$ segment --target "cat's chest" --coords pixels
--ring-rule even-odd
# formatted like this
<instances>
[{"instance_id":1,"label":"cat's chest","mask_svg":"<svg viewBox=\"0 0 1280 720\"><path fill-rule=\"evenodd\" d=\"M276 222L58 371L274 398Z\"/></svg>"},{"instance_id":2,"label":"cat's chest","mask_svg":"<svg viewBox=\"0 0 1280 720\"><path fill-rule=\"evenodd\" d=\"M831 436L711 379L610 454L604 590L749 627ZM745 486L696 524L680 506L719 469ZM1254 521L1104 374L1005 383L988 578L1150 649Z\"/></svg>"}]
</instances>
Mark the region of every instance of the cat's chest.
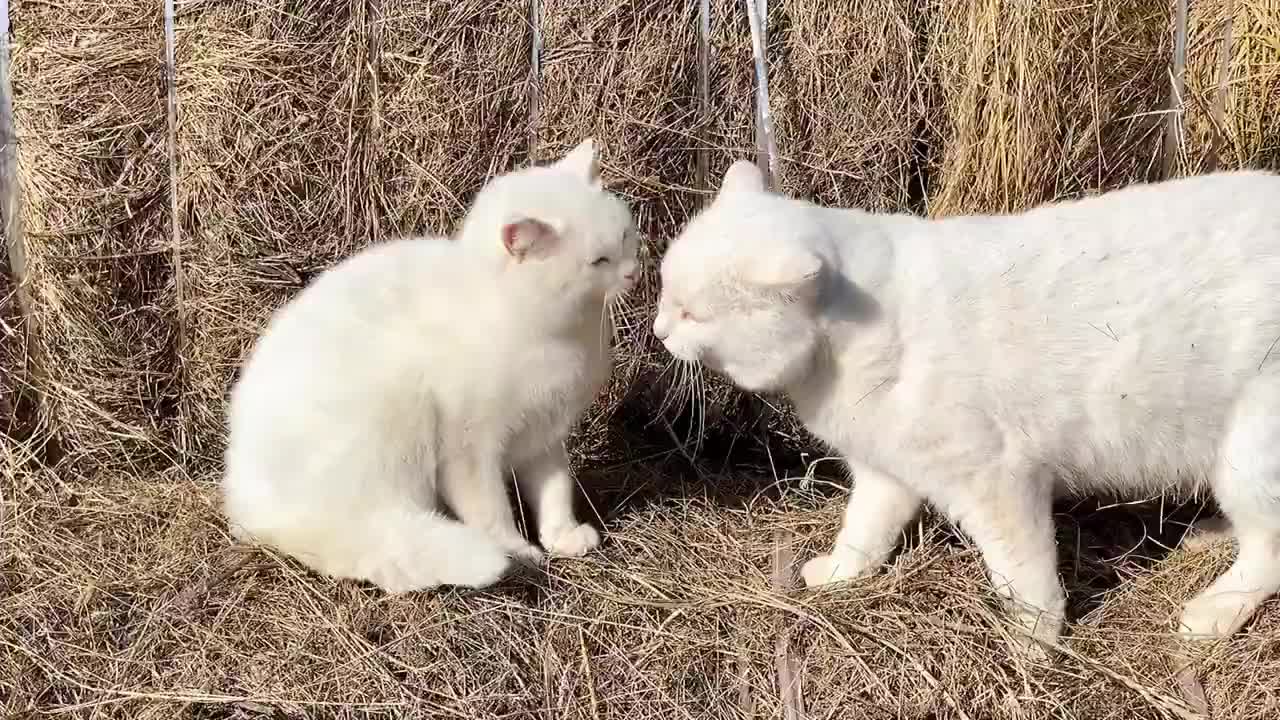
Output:
<instances>
[{"instance_id":1,"label":"cat's chest","mask_svg":"<svg viewBox=\"0 0 1280 720\"><path fill-rule=\"evenodd\" d=\"M549 347L536 355L532 364L541 371L533 383L539 396L546 398L564 397L570 405L585 405L596 393L607 377L608 368L611 361L611 350L607 347L593 348L584 344Z\"/></svg>"},{"instance_id":2,"label":"cat's chest","mask_svg":"<svg viewBox=\"0 0 1280 720\"><path fill-rule=\"evenodd\" d=\"M885 374L860 374L843 377L815 377L800 387L792 389L789 394L800 419L810 431L825 443L843 454L864 457L876 453L895 435L894 408L895 382L893 377Z\"/></svg>"},{"instance_id":3,"label":"cat's chest","mask_svg":"<svg viewBox=\"0 0 1280 720\"><path fill-rule=\"evenodd\" d=\"M550 445L562 441L606 382L612 358L612 351L608 344L576 343L553 343L524 353L515 361L522 366L520 385L504 389L508 404L511 434L509 446L514 456L526 456L540 451Z\"/></svg>"}]
</instances>

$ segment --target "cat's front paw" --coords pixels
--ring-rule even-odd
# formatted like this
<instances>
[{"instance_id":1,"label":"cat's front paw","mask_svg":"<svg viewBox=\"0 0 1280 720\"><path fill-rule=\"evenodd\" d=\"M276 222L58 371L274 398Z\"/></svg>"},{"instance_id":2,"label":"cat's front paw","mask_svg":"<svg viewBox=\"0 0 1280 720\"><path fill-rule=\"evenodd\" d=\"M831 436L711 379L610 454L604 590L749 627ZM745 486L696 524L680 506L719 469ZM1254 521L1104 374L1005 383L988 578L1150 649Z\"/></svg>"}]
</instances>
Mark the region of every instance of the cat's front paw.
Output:
<instances>
[{"instance_id":1,"label":"cat's front paw","mask_svg":"<svg viewBox=\"0 0 1280 720\"><path fill-rule=\"evenodd\" d=\"M582 523L575 525L570 525L555 532L549 533L542 538L543 544L549 552L555 555L573 557L581 557L600 545L600 536L596 529L588 524Z\"/></svg>"},{"instance_id":2,"label":"cat's front paw","mask_svg":"<svg viewBox=\"0 0 1280 720\"><path fill-rule=\"evenodd\" d=\"M859 577L865 573L865 568L860 567L850 560L832 555L819 555L809 560L802 566L801 575L807 588L841 582Z\"/></svg>"},{"instance_id":3,"label":"cat's front paw","mask_svg":"<svg viewBox=\"0 0 1280 720\"><path fill-rule=\"evenodd\" d=\"M508 548L508 553L515 561L528 566L535 567L539 567L543 565L545 560L545 555L540 549L530 543L524 542L519 545Z\"/></svg>"},{"instance_id":4,"label":"cat's front paw","mask_svg":"<svg viewBox=\"0 0 1280 720\"><path fill-rule=\"evenodd\" d=\"M503 533L497 540L504 553L513 560L526 566L539 567L544 563L545 558L543 552L536 546L529 542L521 535Z\"/></svg>"}]
</instances>

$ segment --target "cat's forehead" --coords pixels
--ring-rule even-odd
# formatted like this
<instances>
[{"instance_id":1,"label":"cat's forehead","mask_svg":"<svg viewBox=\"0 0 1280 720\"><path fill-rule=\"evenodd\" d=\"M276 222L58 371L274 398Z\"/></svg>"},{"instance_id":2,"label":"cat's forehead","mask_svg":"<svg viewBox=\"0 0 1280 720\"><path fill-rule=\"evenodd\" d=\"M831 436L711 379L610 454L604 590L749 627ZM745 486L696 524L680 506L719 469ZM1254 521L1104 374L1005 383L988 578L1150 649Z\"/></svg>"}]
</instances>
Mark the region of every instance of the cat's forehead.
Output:
<instances>
[{"instance_id":1,"label":"cat's forehead","mask_svg":"<svg viewBox=\"0 0 1280 720\"><path fill-rule=\"evenodd\" d=\"M724 287L731 279L738 249L732 241L732 237L712 223L702 223L694 220L669 247L662 262L661 273L664 287L683 298L704 297Z\"/></svg>"}]
</instances>

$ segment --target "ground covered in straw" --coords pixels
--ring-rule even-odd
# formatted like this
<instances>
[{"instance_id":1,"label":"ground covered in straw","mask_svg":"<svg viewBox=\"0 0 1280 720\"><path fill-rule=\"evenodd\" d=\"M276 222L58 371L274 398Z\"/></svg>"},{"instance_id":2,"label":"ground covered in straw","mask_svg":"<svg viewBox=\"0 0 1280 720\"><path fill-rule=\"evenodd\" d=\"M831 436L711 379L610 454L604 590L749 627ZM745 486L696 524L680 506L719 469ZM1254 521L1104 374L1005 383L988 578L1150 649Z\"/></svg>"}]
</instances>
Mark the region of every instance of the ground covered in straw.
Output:
<instances>
[{"instance_id":1,"label":"ground covered in straw","mask_svg":"<svg viewBox=\"0 0 1280 720\"><path fill-rule=\"evenodd\" d=\"M213 478L117 473L93 483L68 481L50 472L15 472L16 511L6 518L0 569L0 708L6 718L69 712L73 717L204 718L397 717L446 718L1161 718L1190 716L1175 682L1167 633L1181 601L1226 566L1230 547L1164 551L1181 533L1189 511L1170 513L1160 528L1158 508L1076 508L1059 518L1063 570L1077 620L1066 655L1050 666L1010 651L1009 632L984 583L978 556L935 520L922 519L890 571L843 589L816 592L794 589L794 568L830 542L839 520L844 489L821 479L774 482L761 470L697 476L681 458L659 456L649 463L605 468L583 480L605 487L625 476L625 487L591 495L608 531L604 549L583 560L555 560L543 576L516 578L488 591L387 595L369 586L314 577L291 560L233 546L216 506ZM1214 718L1266 718L1280 710L1280 606L1274 601L1245 634L1207 652L1200 671Z\"/></svg>"}]
</instances>

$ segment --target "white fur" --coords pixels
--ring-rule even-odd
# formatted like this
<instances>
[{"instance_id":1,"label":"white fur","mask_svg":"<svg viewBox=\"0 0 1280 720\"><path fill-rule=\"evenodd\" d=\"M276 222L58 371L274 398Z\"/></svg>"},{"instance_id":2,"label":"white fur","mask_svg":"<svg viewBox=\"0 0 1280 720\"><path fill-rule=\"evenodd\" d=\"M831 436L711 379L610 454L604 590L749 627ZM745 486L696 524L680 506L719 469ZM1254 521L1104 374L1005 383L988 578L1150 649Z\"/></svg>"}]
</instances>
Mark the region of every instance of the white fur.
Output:
<instances>
[{"instance_id":1,"label":"white fur","mask_svg":"<svg viewBox=\"0 0 1280 720\"><path fill-rule=\"evenodd\" d=\"M807 585L856 577L879 568L924 500L962 527L978 547L999 590L1020 601L1019 621L1040 640L1057 639L1065 600L1058 578L1051 504L1055 491L1117 492L1134 497L1212 489L1240 544L1236 564L1183 609L1182 632L1191 637L1232 635L1280 583L1280 176L1239 171L1136 187L1009 216L970 216L935 221L820 207L764 192L759 173L747 162L733 166L716 201L671 245L662 265L663 289L654 331L678 358L706 363L750 391L786 391L810 429L847 456L856 480L832 553L812 559L802 570Z\"/></svg>"},{"instance_id":2,"label":"white fur","mask_svg":"<svg viewBox=\"0 0 1280 720\"><path fill-rule=\"evenodd\" d=\"M506 492L506 479L514 468L523 498L534 504L541 543L554 554L582 555L600 542L595 529L574 519L573 485L562 442L610 373L612 332L606 304L632 284L637 268L637 242L629 212L620 200L601 190L593 145L588 141L558 163L519 171L497 178L479 193L458 238L398 240L375 245L328 270L277 313L246 364L231 397L223 502L236 536L268 544L331 576L369 580L393 592L446 584L482 587L500 579L513 557L536 562L541 554L518 531ZM461 522L440 514L442 500Z\"/></svg>"}]
</instances>

